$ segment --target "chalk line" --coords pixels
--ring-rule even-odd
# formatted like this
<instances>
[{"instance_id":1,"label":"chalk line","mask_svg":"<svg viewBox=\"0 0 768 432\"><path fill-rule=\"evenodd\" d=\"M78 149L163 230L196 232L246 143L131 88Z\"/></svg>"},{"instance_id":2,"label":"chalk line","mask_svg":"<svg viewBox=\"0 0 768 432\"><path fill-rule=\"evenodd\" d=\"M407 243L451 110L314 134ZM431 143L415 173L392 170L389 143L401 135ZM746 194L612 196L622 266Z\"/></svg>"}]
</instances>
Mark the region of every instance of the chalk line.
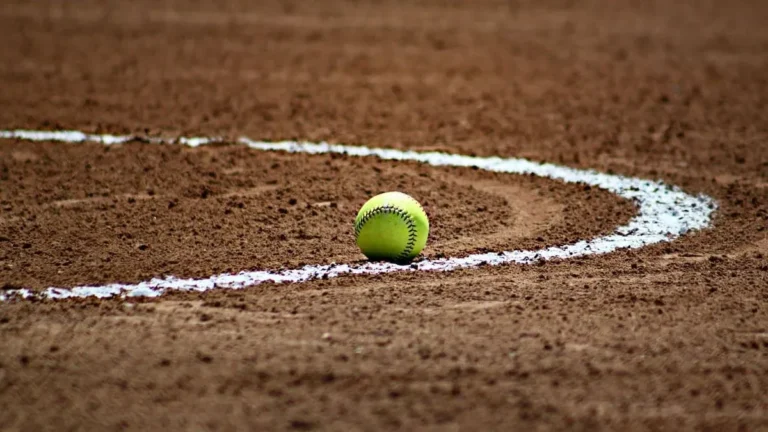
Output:
<instances>
[{"instance_id":1,"label":"chalk line","mask_svg":"<svg viewBox=\"0 0 768 432\"><path fill-rule=\"evenodd\" d=\"M288 141L272 142L256 141L243 137L235 141L254 150L314 154L337 153L360 157L372 156L385 160L414 161L434 166L475 167L490 171L514 174L530 174L570 183L582 183L609 191L636 204L639 212L626 225L618 227L612 234L561 246L555 246L537 250L521 250L503 251L419 261L409 265L374 262L358 264L340 264L308 265L294 269L243 271L237 273L216 275L200 279L185 279L172 276L153 279L135 284L114 284L58 288L52 287L40 292L25 289L7 290L0 294L0 301L16 294L23 297L38 296L53 299L76 297L146 296L155 297L169 290L204 291L214 289L238 289L266 282L283 283L297 283L320 278L331 278L346 274L378 274L402 271L449 271L483 265L530 264L542 260L563 259L608 253L625 248L634 249L660 242L667 242L689 232L707 227L717 206L713 199L705 195L693 196L674 186L668 186L661 182L601 173L593 170L583 170L516 158L476 157L436 152L419 152L380 148ZM176 144L194 147L227 141L218 138L196 137L184 137L170 140L126 135L88 134L77 131L0 130L0 139L78 143L90 142L112 145L138 140L156 144Z\"/></svg>"}]
</instances>

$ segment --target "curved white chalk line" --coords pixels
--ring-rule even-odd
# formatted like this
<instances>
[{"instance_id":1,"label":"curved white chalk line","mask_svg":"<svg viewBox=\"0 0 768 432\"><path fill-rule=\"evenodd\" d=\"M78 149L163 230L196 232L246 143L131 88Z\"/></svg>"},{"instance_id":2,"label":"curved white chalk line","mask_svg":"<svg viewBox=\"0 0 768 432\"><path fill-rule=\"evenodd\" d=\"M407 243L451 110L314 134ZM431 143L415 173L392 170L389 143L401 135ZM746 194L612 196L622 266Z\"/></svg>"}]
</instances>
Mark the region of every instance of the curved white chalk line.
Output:
<instances>
[{"instance_id":1,"label":"curved white chalk line","mask_svg":"<svg viewBox=\"0 0 768 432\"><path fill-rule=\"evenodd\" d=\"M713 199L704 195L692 196L675 187L668 186L660 182L600 173L592 170L582 170L515 158L475 157L435 152L419 152L388 149L288 141L276 142L255 141L244 137L236 142L256 150L314 154L338 153L361 157L374 156L384 160L398 160L415 161L435 166L475 167L489 171L519 174L531 174L571 183L582 183L607 190L632 201L638 206L638 213L628 224L617 228L613 234L562 246L556 246L538 250L517 250L420 261L409 265L374 262L349 264L308 265L297 269L244 271L234 274L222 274L200 279L185 279L174 277L156 278L136 284L115 283L101 286L82 286L71 288L49 288L39 293L25 289L11 290L0 294L0 301L14 294L26 297L34 295L55 299L74 297L146 296L155 297L168 290L204 291L217 288L237 289L266 282L293 283L348 274L376 274L400 271L449 271L483 265L498 265L510 263L529 264L540 260L561 259L607 253L623 248L638 248L654 243L670 241L690 231L706 228L717 205ZM91 135L76 131L42 131L8 130L0 132L0 138L36 141L56 141L70 143L92 142L110 145L137 140L159 144L181 144L193 147L225 141L217 138L194 137L171 140L124 135Z\"/></svg>"}]
</instances>

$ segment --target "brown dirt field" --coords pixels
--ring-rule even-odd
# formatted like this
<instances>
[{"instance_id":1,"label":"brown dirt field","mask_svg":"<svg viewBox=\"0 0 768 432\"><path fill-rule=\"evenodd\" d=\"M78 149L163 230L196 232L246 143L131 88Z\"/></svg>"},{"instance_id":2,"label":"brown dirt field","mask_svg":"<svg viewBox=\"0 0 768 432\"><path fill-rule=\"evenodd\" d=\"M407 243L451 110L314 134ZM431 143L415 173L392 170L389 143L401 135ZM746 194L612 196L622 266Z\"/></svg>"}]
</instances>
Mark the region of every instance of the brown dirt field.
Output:
<instances>
[{"instance_id":1,"label":"brown dirt field","mask_svg":"<svg viewBox=\"0 0 768 432\"><path fill-rule=\"evenodd\" d=\"M513 156L664 181L718 200L713 226L670 243L601 256L526 266L487 267L442 274L417 273L343 277L294 285L260 285L242 290L168 294L156 299L16 300L0 303L0 431L93 430L768 430L768 73L768 3L760 1L472 1L192 1L7 1L0 5L0 129L75 129L93 132L296 139L484 155ZM259 152L228 144L194 149L133 142L115 146L0 140L0 289L141 281L156 276L206 277L214 273L360 260L351 227L356 210L370 195L392 189L410 193L423 203L433 223L426 257L560 244L609 232L634 215L634 205L601 191L535 178L326 155L311 156Z\"/></svg>"}]
</instances>

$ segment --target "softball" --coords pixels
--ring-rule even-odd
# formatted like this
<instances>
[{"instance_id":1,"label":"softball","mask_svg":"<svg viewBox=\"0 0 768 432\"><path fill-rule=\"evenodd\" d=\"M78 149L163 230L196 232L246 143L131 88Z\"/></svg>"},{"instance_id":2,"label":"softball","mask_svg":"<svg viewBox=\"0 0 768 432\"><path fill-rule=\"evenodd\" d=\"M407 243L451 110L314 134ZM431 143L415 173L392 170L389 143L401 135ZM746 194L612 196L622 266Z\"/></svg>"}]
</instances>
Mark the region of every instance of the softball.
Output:
<instances>
[{"instance_id":1,"label":"softball","mask_svg":"<svg viewBox=\"0 0 768 432\"><path fill-rule=\"evenodd\" d=\"M372 260L383 260L401 263L409 261L416 257L423 249L428 238L429 226L428 217L420 204L413 198L405 193L397 192L387 192L375 196L367 201L358 212L354 226L357 244L365 256Z\"/></svg>"}]
</instances>

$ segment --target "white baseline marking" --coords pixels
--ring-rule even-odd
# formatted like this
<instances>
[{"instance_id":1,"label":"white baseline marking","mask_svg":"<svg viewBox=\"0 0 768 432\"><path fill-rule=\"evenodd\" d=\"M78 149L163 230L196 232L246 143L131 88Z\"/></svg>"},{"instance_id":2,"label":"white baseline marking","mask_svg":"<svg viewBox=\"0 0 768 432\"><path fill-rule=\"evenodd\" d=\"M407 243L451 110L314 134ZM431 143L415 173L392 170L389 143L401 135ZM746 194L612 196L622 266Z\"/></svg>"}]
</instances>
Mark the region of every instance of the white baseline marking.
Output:
<instances>
[{"instance_id":1,"label":"white baseline marking","mask_svg":"<svg viewBox=\"0 0 768 432\"><path fill-rule=\"evenodd\" d=\"M373 156L385 160L399 160L416 161L434 166L476 167L484 170L515 174L531 174L570 183L582 183L604 189L636 203L639 212L627 225L618 227L613 234L571 244L536 250L513 250L420 261L409 265L374 262L358 264L343 264L309 265L297 269L244 271L234 274L222 274L200 279L185 279L174 277L156 278L136 284L116 283L98 286L82 286L71 288L49 288L39 293L25 289L11 290L0 294L0 301L16 294L25 297L36 295L53 299L76 297L146 296L155 298L168 290L204 291L214 289L238 289L266 282L283 283L295 283L321 278L331 278L346 274L377 274L401 271L449 271L483 265L528 264L542 260L563 259L608 253L623 248L633 249L660 242L670 241L688 232L709 226L712 214L717 206L713 199L704 195L694 196L660 182L607 174L589 170L581 170L545 163L538 163L519 158L475 157L435 152L419 152L388 149L288 141L264 142L241 138L236 142L256 150L314 154L339 153L360 157ZM123 135L91 135L76 131L38 131L13 130L0 132L0 138L36 141L56 141L70 143L94 142L106 145L118 144L136 140L158 144L180 144L192 147L225 141L217 138L181 138L170 140Z\"/></svg>"}]
</instances>

